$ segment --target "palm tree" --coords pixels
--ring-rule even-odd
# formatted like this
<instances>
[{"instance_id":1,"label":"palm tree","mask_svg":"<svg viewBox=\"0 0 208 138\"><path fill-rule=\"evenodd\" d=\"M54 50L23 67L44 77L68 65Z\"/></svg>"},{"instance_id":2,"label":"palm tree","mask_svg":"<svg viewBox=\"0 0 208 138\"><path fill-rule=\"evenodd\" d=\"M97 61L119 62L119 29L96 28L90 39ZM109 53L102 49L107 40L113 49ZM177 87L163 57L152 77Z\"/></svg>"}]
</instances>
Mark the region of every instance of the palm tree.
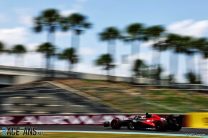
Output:
<instances>
[{"instance_id":1,"label":"palm tree","mask_svg":"<svg viewBox=\"0 0 208 138\"><path fill-rule=\"evenodd\" d=\"M104 54L98 57L98 58L95 62L96 65L98 66L102 66L104 70L106 70L108 80L110 81L111 80L110 77L110 70L115 67L113 64L113 59L110 54Z\"/></svg>"},{"instance_id":2,"label":"palm tree","mask_svg":"<svg viewBox=\"0 0 208 138\"><path fill-rule=\"evenodd\" d=\"M195 41L193 38L190 38L190 41L189 39L185 45L187 47L185 48L184 53L186 56L186 69L187 73L192 72L193 72L193 71L195 64L193 64L194 59L194 55L195 55L197 51L194 49Z\"/></svg>"},{"instance_id":3,"label":"palm tree","mask_svg":"<svg viewBox=\"0 0 208 138\"><path fill-rule=\"evenodd\" d=\"M175 34L168 34L166 41L165 41L168 46L168 49L172 52L179 55L179 54L184 53L185 49L185 47L184 43L186 43L184 38L182 36ZM169 64L170 64L169 66L171 70L170 69L171 75L173 74L175 74L175 77L178 73L178 56L172 55L174 56L170 56L170 60ZM176 79L174 78L173 78L174 80ZM172 66L174 65L175 67Z\"/></svg>"},{"instance_id":4,"label":"palm tree","mask_svg":"<svg viewBox=\"0 0 208 138\"><path fill-rule=\"evenodd\" d=\"M188 72L185 74L186 78L190 84L201 84L200 76L199 76L196 74L192 72Z\"/></svg>"},{"instance_id":5,"label":"palm tree","mask_svg":"<svg viewBox=\"0 0 208 138\"><path fill-rule=\"evenodd\" d=\"M74 64L78 63L78 55L76 54L76 50L73 48L68 48L64 50L59 56L60 59L67 60L69 64L69 71L72 71L73 67Z\"/></svg>"},{"instance_id":6,"label":"palm tree","mask_svg":"<svg viewBox=\"0 0 208 138\"><path fill-rule=\"evenodd\" d=\"M146 37L145 38L144 31L144 25L140 23L134 23L129 25L125 28L125 34L126 32L127 36L123 36L123 40L126 42L130 42L131 44L131 55L133 58L133 54L134 56L136 50L135 49L137 45L137 49L138 55L139 57L140 51L139 42L142 41L144 41ZM134 80L134 76L135 74L133 70L131 78L132 84ZM137 42L139 43L136 43Z\"/></svg>"},{"instance_id":7,"label":"palm tree","mask_svg":"<svg viewBox=\"0 0 208 138\"><path fill-rule=\"evenodd\" d=\"M38 46L37 50L36 51L41 53L45 55L46 63L46 77L48 74L48 69L49 71L51 64L50 66L51 63L50 62L51 56L52 58L55 54L55 46L50 43L46 42L47 43L44 43Z\"/></svg>"},{"instance_id":8,"label":"palm tree","mask_svg":"<svg viewBox=\"0 0 208 138\"><path fill-rule=\"evenodd\" d=\"M79 13L73 13L66 17L63 17L61 21L62 30L65 31L70 30L72 31L71 40L71 47L76 49L77 52L79 48L79 36L86 30L90 28L91 28L92 25L89 21L88 23L87 17Z\"/></svg>"},{"instance_id":9,"label":"palm tree","mask_svg":"<svg viewBox=\"0 0 208 138\"><path fill-rule=\"evenodd\" d=\"M113 56L115 57L116 53L115 43L116 41L117 40L121 38L120 33L120 31L115 27L108 27L104 29L103 32L102 31L99 35L101 41L107 41L108 45L107 46L107 52L111 57L112 58L114 59Z\"/></svg>"},{"instance_id":10,"label":"palm tree","mask_svg":"<svg viewBox=\"0 0 208 138\"><path fill-rule=\"evenodd\" d=\"M60 15L58 10L54 9L47 9L43 11L42 11L40 15L36 17L35 17L34 21L34 25L33 30L37 33L41 33L39 32L46 31L48 33L47 38L47 42L52 43L56 42L55 41L55 33L59 28L60 30Z\"/></svg>"},{"instance_id":11,"label":"palm tree","mask_svg":"<svg viewBox=\"0 0 208 138\"><path fill-rule=\"evenodd\" d=\"M190 45L190 50L192 53L191 54L193 60L195 58L193 57L197 54L201 54L200 49L201 49L205 48L208 43L206 38L192 38L191 45L190 43L191 47ZM195 70L194 70L197 75L197 73L196 68L193 66L192 69L196 69ZM197 65L200 67L200 65L198 60L197 59L198 63ZM199 67L199 72L200 70L200 69ZM192 70L191 70L189 71L194 71Z\"/></svg>"},{"instance_id":12,"label":"palm tree","mask_svg":"<svg viewBox=\"0 0 208 138\"><path fill-rule=\"evenodd\" d=\"M33 30L37 33L39 33L45 31L48 33L47 36L47 42L53 44L55 43L55 32L61 28L60 25L60 15L58 10L54 9L47 9L43 11L42 11L39 16L35 17L34 21L34 25ZM54 76L54 72L52 72L53 77Z\"/></svg>"},{"instance_id":13,"label":"palm tree","mask_svg":"<svg viewBox=\"0 0 208 138\"><path fill-rule=\"evenodd\" d=\"M136 59L134 62L132 70L133 71L135 76L137 77L141 77L142 76L143 78L142 74L143 76L142 72L146 70L142 70L145 69L147 67L143 60L139 59Z\"/></svg>"},{"instance_id":14,"label":"palm tree","mask_svg":"<svg viewBox=\"0 0 208 138\"><path fill-rule=\"evenodd\" d=\"M160 61L160 55L161 52L168 50L168 46L169 47L166 41L167 40L161 40L157 41L157 42L152 45L154 46L152 46L154 50L158 51L159 53L158 59L159 59L158 61ZM158 65L159 65L159 64L158 63Z\"/></svg>"},{"instance_id":15,"label":"palm tree","mask_svg":"<svg viewBox=\"0 0 208 138\"><path fill-rule=\"evenodd\" d=\"M166 39L162 40L160 40L154 43L152 47L153 47L153 49L159 52L157 57L158 59L158 63L156 67L157 68L153 68L157 71L152 71L150 68L149 76L150 76L157 80L158 82L156 83L160 84L161 76L162 70L163 72L161 65L159 64L160 62L160 58L161 52L166 51L168 48L169 47L167 41L166 43Z\"/></svg>"},{"instance_id":16,"label":"palm tree","mask_svg":"<svg viewBox=\"0 0 208 138\"><path fill-rule=\"evenodd\" d=\"M135 51L134 49L135 45L135 42L140 41L141 41L145 40L144 29L144 25L140 23L133 23L126 27L125 31L128 35L123 37L124 41L130 42L131 44L131 55L132 57ZM139 50L139 46L138 44L138 48ZM139 51L138 49L138 53L139 55Z\"/></svg>"},{"instance_id":17,"label":"palm tree","mask_svg":"<svg viewBox=\"0 0 208 138\"><path fill-rule=\"evenodd\" d=\"M205 40L204 38L203 43L200 44L200 46L199 44L197 48L202 55L204 60L207 60L208 58L208 40L206 39ZM203 65L207 67L206 61ZM207 73L207 70L204 72ZM205 75L204 73L203 75ZM202 41L201 41L201 42L202 42Z\"/></svg>"},{"instance_id":18,"label":"palm tree","mask_svg":"<svg viewBox=\"0 0 208 138\"><path fill-rule=\"evenodd\" d=\"M16 45L12 48L11 53L16 54L16 59L15 57L16 61L15 59L15 65L17 65L17 63L22 63L20 62L19 61L18 59L23 57L21 56L27 52L27 51L24 45L20 44L18 44Z\"/></svg>"},{"instance_id":19,"label":"palm tree","mask_svg":"<svg viewBox=\"0 0 208 138\"><path fill-rule=\"evenodd\" d=\"M119 30L115 27L107 27L107 28L103 30L104 31L100 33L99 36L101 41L107 41L108 43L107 49L107 53L111 55L111 56L114 55L115 55L115 49L116 51L115 46L115 41L120 38L120 34Z\"/></svg>"},{"instance_id":20,"label":"palm tree","mask_svg":"<svg viewBox=\"0 0 208 138\"><path fill-rule=\"evenodd\" d=\"M156 59L158 63L157 62L157 67L161 66L160 65L160 53L165 50L166 50L166 46L165 48L164 45L157 45L160 47L155 47L155 45L154 45L164 34L165 30L163 26L159 25L153 25L155 26L151 26L145 29L145 34L147 38L148 36L148 39L153 41L153 49L158 51L157 54L157 55ZM152 58L153 56L152 61L152 66L155 62L154 61L155 57L153 53Z\"/></svg>"}]
</instances>

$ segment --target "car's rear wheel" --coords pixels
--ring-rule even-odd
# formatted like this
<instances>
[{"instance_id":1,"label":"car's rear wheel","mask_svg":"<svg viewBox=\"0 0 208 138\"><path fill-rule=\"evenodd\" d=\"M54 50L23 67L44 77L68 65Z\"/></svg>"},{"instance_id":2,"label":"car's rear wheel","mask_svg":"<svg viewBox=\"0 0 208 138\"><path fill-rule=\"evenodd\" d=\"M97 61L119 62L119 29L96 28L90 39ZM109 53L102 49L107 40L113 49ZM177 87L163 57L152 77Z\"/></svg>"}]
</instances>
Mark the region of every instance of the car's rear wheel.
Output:
<instances>
[{"instance_id":1,"label":"car's rear wheel","mask_svg":"<svg viewBox=\"0 0 208 138\"><path fill-rule=\"evenodd\" d=\"M166 129L162 122L157 122L156 121L155 126L156 131L165 131Z\"/></svg>"},{"instance_id":2,"label":"car's rear wheel","mask_svg":"<svg viewBox=\"0 0 208 138\"><path fill-rule=\"evenodd\" d=\"M112 129L120 129L121 127L121 121L118 119L114 119L111 121L111 125Z\"/></svg>"},{"instance_id":3,"label":"car's rear wheel","mask_svg":"<svg viewBox=\"0 0 208 138\"><path fill-rule=\"evenodd\" d=\"M181 125L177 124L175 124L172 128L173 131L180 131L182 127Z\"/></svg>"},{"instance_id":4,"label":"car's rear wheel","mask_svg":"<svg viewBox=\"0 0 208 138\"><path fill-rule=\"evenodd\" d=\"M180 116L178 117L179 116L173 117L175 116L169 116L167 119L168 124L171 130L175 131L179 131L182 127L182 126L181 123L182 125L182 120Z\"/></svg>"}]
</instances>

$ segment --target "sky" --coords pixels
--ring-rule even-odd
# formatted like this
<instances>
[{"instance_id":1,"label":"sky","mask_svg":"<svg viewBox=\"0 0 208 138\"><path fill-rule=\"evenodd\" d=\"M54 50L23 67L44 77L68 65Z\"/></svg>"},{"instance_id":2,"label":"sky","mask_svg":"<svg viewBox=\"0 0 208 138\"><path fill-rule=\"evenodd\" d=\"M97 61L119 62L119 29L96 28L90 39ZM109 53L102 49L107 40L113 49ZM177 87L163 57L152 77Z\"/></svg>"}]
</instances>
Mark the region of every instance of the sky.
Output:
<instances>
[{"instance_id":1,"label":"sky","mask_svg":"<svg viewBox=\"0 0 208 138\"><path fill-rule=\"evenodd\" d=\"M92 28L88 30L81 36L81 40L79 52L81 61L74 69L74 71L85 72L89 73L106 74L100 67L96 67L93 62L99 55L106 53L106 42L101 42L97 34L105 28L111 26L117 26L122 32L128 24L139 22L147 26L156 25L162 25L166 28L168 32L197 37L208 37L208 7L207 9L208 1L206 0L128 0L51 0L0 0L0 41L4 42L8 48L9 48L16 44L24 44L29 51L35 51L38 45L46 41L46 34L45 32L37 34L32 31L33 22L33 18L37 16L42 11L48 8L54 8L59 10L62 15L68 15L77 12L81 13L87 16L89 21L93 24ZM130 57L130 45L124 43L119 40L116 44L117 51L116 52L116 63L117 67L115 72L117 76L129 76L132 62L134 59L138 58L138 53ZM0 65L31 67L43 67L45 63L43 55L35 52L31 52L24 55L22 63L15 64L16 57L13 55L4 54L0 55ZM203 74L202 79L208 84L208 75L207 61L203 60L198 54L194 59L190 59L196 65L196 72ZM56 45L59 51L60 50L70 47L70 32L56 32ZM140 51L139 58L145 59L146 63L151 63L152 56L151 43L152 42L140 43ZM184 74L186 70L185 63L185 55L180 55L179 71L177 78L180 82L185 82ZM164 75L170 74L169 59L171 55L169 51L162 53L162 58L161 62L164 69ZM54 62L56 69L62 70L66 70L68 69L66 61L60 61L56 60ZM122 57L127 57L128 63L122 62Z\"/></svg>"}]
</instances>

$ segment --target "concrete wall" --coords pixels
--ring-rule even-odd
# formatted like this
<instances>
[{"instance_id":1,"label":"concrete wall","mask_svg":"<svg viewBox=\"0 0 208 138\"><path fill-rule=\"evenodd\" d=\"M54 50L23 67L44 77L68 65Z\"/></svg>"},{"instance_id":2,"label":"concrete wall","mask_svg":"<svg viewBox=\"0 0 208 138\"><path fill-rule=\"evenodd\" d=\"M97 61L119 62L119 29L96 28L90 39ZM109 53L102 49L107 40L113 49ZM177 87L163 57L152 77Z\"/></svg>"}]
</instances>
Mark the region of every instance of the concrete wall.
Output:
<instances>
[{"instance_id":1,"label":"concrete wall","mask_svg":"<svg viewBox=\"0 0 208 138\"><path fill-rule=\"evenodd\" d=\"M9 85L14 83L15 81L15 76L11 75L9 75L1 74L0 77L0 84L3 85Z\"/></svg>"},{"instance_id":2,"label":"concrete wall","mask_svg":"<svg viewBox=\"0 0 208 138\"><path fill-rule=\"evenodd\" d=\"M14 83L13 84L17 85L18 84L22 84L31 82L39 80L41 80L42 77L40 76L33 76L19 75L20 76L15 76Z\"/></svg>"},{"instance_id":3,"label":"concrete wall","mask_svg":"<svg viewBox=\"0 0 208 138\"><path fill-rule=\"evenodd\" d=\"M11 66L0 66L0 84L11 84L9 85L17 84L21 84L39 80L45 77L45 71L44 69L30 68L11 67L9 67ZM76 77L81 79L98 80L106 80L108 79L105 75L93 74L86 73L72 72L69 73L68 71L55 71L55 77L62 78L68 78L69 76ZM117 77L111 76L111 80L125 82L130 82L132 78L128 77ZM153 81L146 78L139 78L141 79L136 79L133 81L146 84L147 83L151 83L149 82Z\"/></svg>"}]
</instances>

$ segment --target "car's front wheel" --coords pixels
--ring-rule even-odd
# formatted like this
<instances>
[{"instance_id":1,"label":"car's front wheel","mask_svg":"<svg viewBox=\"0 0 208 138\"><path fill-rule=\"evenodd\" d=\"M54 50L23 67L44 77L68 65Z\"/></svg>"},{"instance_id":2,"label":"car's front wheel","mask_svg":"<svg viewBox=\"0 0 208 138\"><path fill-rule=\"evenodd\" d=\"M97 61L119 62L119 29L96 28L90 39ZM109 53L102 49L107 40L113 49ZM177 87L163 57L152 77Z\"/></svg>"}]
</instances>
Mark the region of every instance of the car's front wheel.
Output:
<instances>
[{"instance_id":1,"label":"car's front wheel","mask_svg":"<svg viewBox=\"0 0 208 138\"><path fill-rule=\"evenodd\" d=\"M130 130L134 130L135 128L134 124L132 124L134 123L130 121L128 124L127 128Z\"/></svg>"}]
</instances>

